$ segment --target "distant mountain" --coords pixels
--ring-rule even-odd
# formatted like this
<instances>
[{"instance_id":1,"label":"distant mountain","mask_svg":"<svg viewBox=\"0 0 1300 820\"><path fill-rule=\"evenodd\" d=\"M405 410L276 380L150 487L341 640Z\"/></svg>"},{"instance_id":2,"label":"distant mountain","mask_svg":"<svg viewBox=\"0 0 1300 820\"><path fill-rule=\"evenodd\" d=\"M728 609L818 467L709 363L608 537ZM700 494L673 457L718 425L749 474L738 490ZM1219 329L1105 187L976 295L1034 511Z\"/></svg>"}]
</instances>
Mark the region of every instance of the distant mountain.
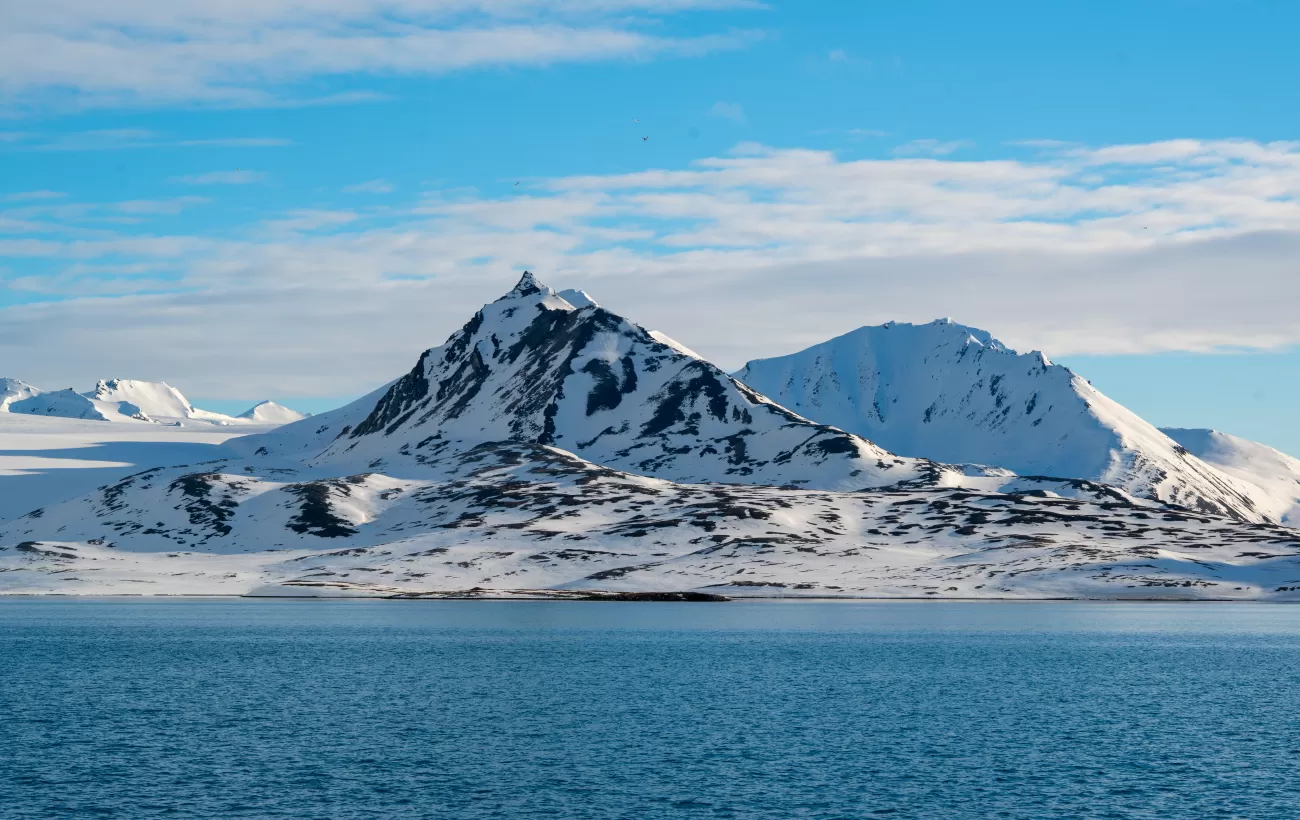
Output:
<instances>
[{"instance_id":1,"label":"distant mountain","mask_svg":"<svg viewBox=\"0 0 1300 820\"><path fill-rule=\"evenodd\" d=\"M9 403L7 409L9 413L102 421L150 421L141 415L138 409L118 403L100 403L69 388L62 390L38 393L30 397Z\"/></svg>"},{"instance_id":2,"label":"distant mountain","mask_svg":"<svg viewBox=\"0 0 1300 820\"><path fill-rule=\"evenodd\" d=\"M135 409L136 413L149 419L160 418L178 419L193 418L197 411L177 389L166 383L119 379L99 380L94 389L86 394L87 398L106 405L123 406Z\"/></svg>"},{"instance_id":3,"label":"distant mountain","mask_svg":"<svg viewBox=\"0 0 1300 820\"><path fill-rule=\"evenodd\" d=\"M780 485L833 489L857 489L916 481L937 482L951 470L923 459L899 458L863 438L802 418L763 397L710 364L583 297L588 304L580 309L526 273L511 292L480 310L441 346L425 351L414 368L379 395L239 443L271 454L304 457L314 466L348 470L378 470L402 476L443 452L460 451L486 441L517 441L557 446L603 466L676 481Z\"/></svg>"},{"instance_id":4,"label":"distant mountain","mask_svg":"<svg viewBox=\"0 0 1300 820\"><path fill-rule=\"evenodd\" d=\"M82 394L72 389L46 392L18 380L0 378L0 412L113 422L181 424L193 423L225 426L235 424L277 425L300 420L308 416L272 402L262 402L237 418L196 408L178 389L164 382L118 379L99 380L93 390Z\"/></svg>"},{"instance_id":5,"label":"distant mountain","mask_svg":"<svg viewBox=\"0 0 1300 820\"><path fill-rule=\"evenodd\" d=\"M1270 517L1290 526L1300 525L1300 460L1271 447L1229 434L1207 429L1161 428L1163 432L1199 459L1240 481L1250 484L1255 489L1251 494Z\"/></svg>"},{"instance_id":6,"label":"distant mountain","mask_svg":"<svg viewBox=\"0 0 1300 820\"><path fill-rule=\"evenodd\" d=\"M0 378L0 412L7 411L12 402L21 401L39 395L41 390L20 380L8 378Z\"/></svg>"},{"instance_id":7,"label":"distant mountain","mask_svg":"<svg viewBox=\"0 0 1300 820\"><path fill-rule=\"evenodd\" d=\"M894 323L862 328L788 356L751 361L734 376L777 402L809 418L863 436L898 454L947 462L995 465L1023 474L1085 479L1115 486L1131 494L1250 521L1272 518L1268 503L1253 496L1251 487L1205 463L1147 422L1109 398L1067 368L1050 363L1041 353L1018 354L981 330L942 320L923 325Z\"/></svg>"},{"instance_id":8,"label":"distant mountain","mask_svg":"<svg viewBox=\"0 0 1300 820\"><path fill-rule=\"evenodd\" d=\"M301 413L268 400L260 402L245 412L240 414L237 418L264 424L285 424L290 423L308 418L311 414Z\"/></svg>"}]
</instances>

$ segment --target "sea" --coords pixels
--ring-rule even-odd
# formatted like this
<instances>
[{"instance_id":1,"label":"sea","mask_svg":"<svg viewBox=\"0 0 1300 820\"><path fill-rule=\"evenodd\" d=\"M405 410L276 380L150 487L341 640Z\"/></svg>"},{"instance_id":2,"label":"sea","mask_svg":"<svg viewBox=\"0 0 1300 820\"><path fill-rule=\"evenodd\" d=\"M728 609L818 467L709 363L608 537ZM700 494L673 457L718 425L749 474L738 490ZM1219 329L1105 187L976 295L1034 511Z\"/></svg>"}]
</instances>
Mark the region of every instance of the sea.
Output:
<instances>
[{"instance_id":1,"label":"sea","mask_svg":"<svg viewBox=\"0 0 1300 820\"><path fill-rule=\"evenodd\" d=\"M746 601L715 603L337 600L0 598L0 818L628 818L943 818L1300 818L1300 606L1223 603Z\"/></svg>"}]
</instances>

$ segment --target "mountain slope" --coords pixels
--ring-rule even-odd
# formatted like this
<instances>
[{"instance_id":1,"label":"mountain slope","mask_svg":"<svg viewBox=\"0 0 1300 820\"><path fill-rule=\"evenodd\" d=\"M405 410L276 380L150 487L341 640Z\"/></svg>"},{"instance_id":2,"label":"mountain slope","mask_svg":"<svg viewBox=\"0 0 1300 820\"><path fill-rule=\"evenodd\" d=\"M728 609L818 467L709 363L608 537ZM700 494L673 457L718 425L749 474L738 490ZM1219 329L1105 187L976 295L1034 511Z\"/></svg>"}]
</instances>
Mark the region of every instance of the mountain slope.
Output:
<instances>
[{"instance_id":1,"label":"mountain slope","mask_svg":"<svg viewBox=\"0 0 1300 820\"><path fill-rule=\"evenodd\" d=\"M854 489L913 481L935 482L958 472L921 459L902 459L863 439L798 416L760 396L710 364L664 343L636 324L593 303L578 309L526 273L512 292L483 308L442 346L425 351L413 369L386 390L363 417L357 418L366 400L242 443L274 455L300 454L314 443L324 448L308 458L312 466L346 471L380 470L392 475L416 475L432 457L490 441L520 441L560 447L603 466L678 481L787 485L831 489Z\"/></svg>"},{"instance_id":2,"label":"mountain slope","mask_svg":"<svg viewBox=\"0 0 1300 820\"><path fill-rule=\"evenodd\" d=\"M734 376L799 414L866 437L899 454L955 463L970 462L1004 467L1024 475L1051 475L1092 480L1116 486L1133 495L1256 522L1270 517L1248 487L1203 462L1143 419L1107 397L1067 368L1050 363L1041 353L1019 354L980 330L943 320L924 325L896 324L862 328L788 356L751 361Z\"/></svg>"},{"instance_id":3,"label":"mountain slope","mask_svg":"<svg viewBox=\"0 0 1300 820\"><path fill-rule=\"evenodd\" d=\"M1160 428L1163 432L1198 458L1239 481L1247 483L1258 489L1251 496L1257 500L1264 499L1261 507L1270 517L1292 526L1300 523L1300 460L1266 445L1214 430L1177 428Z\"/></svg>"}]
</instances>

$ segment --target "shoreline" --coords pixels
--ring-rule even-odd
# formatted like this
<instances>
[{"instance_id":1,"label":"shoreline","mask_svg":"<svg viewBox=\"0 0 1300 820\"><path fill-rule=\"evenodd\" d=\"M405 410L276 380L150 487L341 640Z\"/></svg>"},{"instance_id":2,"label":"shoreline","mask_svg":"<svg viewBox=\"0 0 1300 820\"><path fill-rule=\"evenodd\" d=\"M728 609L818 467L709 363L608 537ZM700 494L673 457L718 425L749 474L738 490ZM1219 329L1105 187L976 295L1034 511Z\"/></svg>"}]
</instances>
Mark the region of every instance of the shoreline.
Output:
<instances>
[{"instance_id":1,"label":"shoreline","mask_svg":"<svg viewBox=\"0 0 1300 820\"><path fill-rule=\"evenodd\" d=\"M11 599L110 600L219 600L318 601L507 602L595 603L725 603L748 602L781 603L958 603L969 604L992 603L1109 603L1290 605L1300 604L1300 600L1147 597L1135 598L1047 597L1042 598L1004 597L858 596L739 596L706 595L686 597L679 593L658 593L570 595L523 594L475 595L460 593L405 595L264 595L189 593L162 594L118 593L73 594L63 593L19 593L0 593L0 602Z\"/></svg>"}]
</instances>

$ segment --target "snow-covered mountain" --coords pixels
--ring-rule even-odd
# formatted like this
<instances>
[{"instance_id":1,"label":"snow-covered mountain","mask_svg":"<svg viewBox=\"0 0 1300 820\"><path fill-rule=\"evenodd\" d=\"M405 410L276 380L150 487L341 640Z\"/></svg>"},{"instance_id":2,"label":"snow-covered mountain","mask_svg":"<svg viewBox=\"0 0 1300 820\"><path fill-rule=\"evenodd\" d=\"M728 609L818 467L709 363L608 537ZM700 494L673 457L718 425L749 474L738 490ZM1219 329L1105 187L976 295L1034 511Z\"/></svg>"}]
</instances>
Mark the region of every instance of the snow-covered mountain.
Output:
<instances>
[{"instance_id":1,"label":"snow-covered mountain","mask_svg":"<svg viewBox=\"0 0 1300 820\"><path fill-rule=\"evenodd\" d=\"M309 416L265 400L236 418L196 408L178 389L164 382L118 379L99 380L93 390L83 393L70 389L46 392L15 379L0 379L0 412L5 412L61 418L115 422L214 425L221 426L245 424L266 427L301 420Z\"/></svg>"},{"instance_id":2,"label":"snow-covered mountain","mask_svg":"<svg viewBox=\"0 0 1300 820\"><path fill-rule=\"evenodd\" d=\"M579 309L526 273L510 293L480 310L441 346L425 351L413 369L378 395L238 444L266 454L304 458L314 467L348 471L377 470L392 475L423 475L422 468L434 455L467 449L483 442L510 440L558 446L597 464L638 474L688 482L708 481L833 489L859 489L912 481L939 482L964 473L923 459L900 458L855 435L804 419L769 401L709 363L667 344L636 324L593 303Z\"/></svg>"},{"instance_id":3,"label":"snow-covered mountain","mask_svg":"<svg viewBox=\"0 0 1300 820\"><path fill-rule=\"evenodd\" d=\"M861 435L898 454L947 462L995 465L1023 474L1079 478L1110 484L1138 497L1154 499L1250 521L1270 519L1269 506L1253 496L1251 487L1203 462L1145 420L1109 398L1067 368L1050 363L1041 353L1018 354L981 330L942 320L923 325L892 323L862 328L788 356L751 361L734 376L768 397L809 418Z\"/></svg>"},{"instance_id":4,"label":"snow-covered mountain","mask_svg":"<svg viewBox=\"0 0 1300 820\"><path fill-rule=\"evenodd\" d=\"M196 410L177 388L163 382L151 382L135 380L112 379L98 381L94 389L85 395L95 402L126 409L134 408L135 414L149 419L158 418L190 418L195 416Z\"/></svg>"},{"instance_id":5,"label":"snow-covered mountain","mask_svg":"<svg viewBox=\"0 0 1300 820\"><path fill-rule=\"evenodd\" d=\"M1251 495L1270 517L1290 526L1300 525L1300 460L1268 446L1229 434L1209 429L1161 428L1163 432L1195 456L1232 477L1253 487Z\"/></svg>"},{"instance_id":6,"label":"snow-covered mountain","mask_svg":"<svg viewBox=\"0 0 1300 820\"><path fill-rule=\"evenodd\" d=\"M139 471L76 497L66 494L0 525L0 592L436 596L576 596L624 591L721 592L730 595L933 597L1063 597L1300 600L1300 531L1135 498L1114 487L1081 479L1017 476L1004 469L950 465L894 455L870 441L788 411L667 338L602 308L584 294L559 295L527 274L509 294L485 307L441 346L425 351L410 372L344 408L222 444L215 460Z\"/></svg>"},{"instance_id":7,"label":"snow-covered mountain","mask_svg":"<svg viewBox=\"0 0 1300 820\"><path fill-rule=\"evenodd\" d=\"M0 378L0 412L5 412L13 402L28 399L38 395L43 391L20 380L9 378Z\"/></svg>"},{"instance_id":8,"label":"snow-covered mountain","mask_svg":"<svg viewBox=\"0 0 1300 820\"><path fill-rule=\"evenodd\" d=\"M257 404L237 417L238 418L264 424L287 424L307 418L312 414L302 413L268 400Z\"/></svg>"}]
</instances>

